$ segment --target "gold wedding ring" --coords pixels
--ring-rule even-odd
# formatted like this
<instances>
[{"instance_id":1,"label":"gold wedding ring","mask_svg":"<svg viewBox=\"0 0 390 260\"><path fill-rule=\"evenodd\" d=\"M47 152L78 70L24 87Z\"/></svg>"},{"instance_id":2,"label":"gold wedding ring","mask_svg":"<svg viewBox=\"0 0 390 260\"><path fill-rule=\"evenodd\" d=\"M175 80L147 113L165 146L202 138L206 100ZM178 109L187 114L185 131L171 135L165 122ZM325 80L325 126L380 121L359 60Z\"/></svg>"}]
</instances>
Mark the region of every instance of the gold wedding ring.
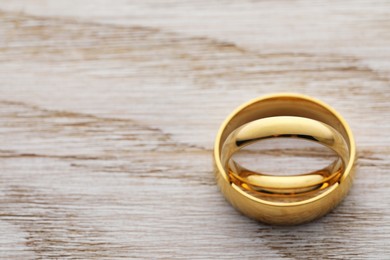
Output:
<instances>
[{"instance_id":1,"label":"gold wedding ring","mask_svg":"<svg viewBox=\"0 0 390 260\"><path fill-rule=\"evenodd\" d=\"M268 224L285 225L292 225L307 222L323 216L340 203L349 190L353 180L356 151L353 135L346 121L330 106L316 99L304 95L283 93L261 97L244 104L234 111L223 123L217 135L214 150L214 166L217 183L225 197L234 207L246 215L252 218ZM297 138L312 141L327 147L335 152L339 156L336 160L325 168L308 173L290 176L286 175L271 175L252 171L239 164L231 157L245 146L271 138Z\"/></svg>"}]
</instances>

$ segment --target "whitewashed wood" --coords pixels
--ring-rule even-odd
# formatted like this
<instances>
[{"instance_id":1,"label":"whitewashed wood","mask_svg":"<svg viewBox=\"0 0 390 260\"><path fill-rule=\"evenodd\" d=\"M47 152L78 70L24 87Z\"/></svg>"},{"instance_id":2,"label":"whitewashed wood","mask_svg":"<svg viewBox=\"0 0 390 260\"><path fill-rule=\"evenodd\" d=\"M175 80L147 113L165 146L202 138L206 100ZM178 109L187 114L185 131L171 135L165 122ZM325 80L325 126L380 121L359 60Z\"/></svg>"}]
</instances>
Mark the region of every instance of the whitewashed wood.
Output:
<instances>
[{"instance_id":1,"label":"whitewashed wood","mask_svg":"<svg viewBox=\"0 0 390 260\"><path fill-rule=\"evenodd\" d=\"M122 258L201 259L259 259L390 259L390 184L389 173L390 137L390 5L387 1L166 1L31 1L14 1L0 2L0 259L118 259ZM316 222L296 227L270 227L251 221L233 210L223 199L214 183L211 166L213 140L220 123L231 110L248 99L267 93L282 91L300 92L320 98L332 105L346 117L355 133L359 150L359 167L355 184L349 196L334 212ZM294 166L295 171L308 158L317 163L323 154L320 150L307 148L297 152L302 156ZM270 149L266 154L279 160L296 152ZM266 168L272 168L277 160L267 160Z\"/></svg>"}]
</instances>

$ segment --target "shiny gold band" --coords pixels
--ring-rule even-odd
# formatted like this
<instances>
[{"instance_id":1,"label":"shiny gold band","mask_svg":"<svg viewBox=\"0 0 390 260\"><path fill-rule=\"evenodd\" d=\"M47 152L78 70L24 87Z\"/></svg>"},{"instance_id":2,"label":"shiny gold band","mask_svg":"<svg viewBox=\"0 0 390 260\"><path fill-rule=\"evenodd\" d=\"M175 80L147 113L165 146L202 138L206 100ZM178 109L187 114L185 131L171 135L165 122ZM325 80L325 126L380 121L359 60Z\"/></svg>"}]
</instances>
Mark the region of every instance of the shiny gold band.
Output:
<instances>
[{"instance_id":1,"label":"shiny gold band","mask_svg":"<svg viewBox=\"0 0 390 260\"><path fill-rule=\"evenodd\" d=\"M222 125L216 139L214 155L215 159L215 171L217 182L226 198L232 205L245 214L253 218L267 223L284 225L289 224L297 224L309 221L324 215L341 201L348 191L352 182L355 157L355 146L353 137L348 125L340 115L329 106L320 101L303 95L293 94L275 94L253 100L241 106L228 117ZM243 167L232 159L233 154L245 146L265 139L282 137L301 138L319 143L332 149L339 157L335 162L323 169L310 173L292 176L274 176L251 171Z\"/></svg>"},{"instance_id":2,"label":"shiny gold band","mask_svg":"<svg viewBox=\"0 0 390 260\"><path fill-rule=\"evenodd\" d=\"M265 187L279 189L286 189L299 188L318 185L329 179L333 178L337 172L333 172L330 176L329 172L323 171L304 175L292 176L272 176L255 173L247 170L243 171L242 167L230 160L233 154L242 148L252 143L270 138L287 137L300 138L320 143L334 150L340 157L342 161L342 167L344 167L348 159L348 151L344 140L340 134L332 127L318 121L311 119L299 117L285 116L276 116L253 121L242 126L233 131L227 138L224 143L222 150L227 152L222 153L221 159L222 163L226 169L231 168L231 173L242 182L259 187Z\"/></svg>"}]
</instances>

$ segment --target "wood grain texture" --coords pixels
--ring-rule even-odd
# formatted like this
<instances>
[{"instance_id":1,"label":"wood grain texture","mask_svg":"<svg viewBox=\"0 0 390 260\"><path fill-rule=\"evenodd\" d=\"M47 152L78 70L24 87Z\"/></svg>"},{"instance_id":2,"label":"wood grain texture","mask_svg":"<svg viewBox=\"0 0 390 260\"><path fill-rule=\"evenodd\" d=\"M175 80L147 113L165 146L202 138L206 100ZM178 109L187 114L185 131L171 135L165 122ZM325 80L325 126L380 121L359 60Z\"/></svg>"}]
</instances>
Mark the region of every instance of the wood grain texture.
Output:
<instances>
[{"instance_id":1,"label":"wood grain texture","mask_svg":"<svg viewBox=\"0 0 390 260\"><path fill-rule=\"evenodd\" d=\"M112 1L104 0L94 1L15 0L0 2L0 259L9 259L334 259L390 259L390 136L390 3L386 1L176 1ZM357 177L351 193L339 207L325 217L312 223L295 227L271 227L254 222L239 214L225 202L214 182L211 153L215 134L221 122L237 105L262 94L287 91L307 94L320 98L335 107L349 122L356 136L359 156ZM277 160L296 154L294 170L300 170L306 159L320 163L321 151L308 147L298 151L274 149L270 146L263 154ZM279 167L273 159L264 162L266 168Z\"/></svg>"}]
</instances>

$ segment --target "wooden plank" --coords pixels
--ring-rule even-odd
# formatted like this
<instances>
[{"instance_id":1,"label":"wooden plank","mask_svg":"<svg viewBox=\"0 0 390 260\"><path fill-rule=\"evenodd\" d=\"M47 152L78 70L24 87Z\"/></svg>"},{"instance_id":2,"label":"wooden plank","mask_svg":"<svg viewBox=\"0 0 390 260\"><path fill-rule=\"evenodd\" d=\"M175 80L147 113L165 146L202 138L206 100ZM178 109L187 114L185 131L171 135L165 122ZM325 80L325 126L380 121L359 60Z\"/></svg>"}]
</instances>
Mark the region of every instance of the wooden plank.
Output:
<instances>
[{"instance_id":1,"label":"wooden plank","mask_svg":"<svg viewBox=\"0 0 390 260\"><path fill-rule=\"evenodd\" d=\"M388 1L269 1L170 1L163 4L158 1L40 1L11 1L0 3L0 116L0 259L90 259L150 258L172 259L251 258L300 259L388 259L390 255L389 181L390 129L390 10ZM294 227L272 227L254 222L239 214L226 203L214 183L211 153L215 134L224 117L239 104L262 94L285 91L304 93L320 98L335 107L349 121L356 136L359 153L358 171L354 187L342 205L325 217L310 224ZM304 146L297 151L275 150L271 144L264 147L265 155L254 160L266 159L265 169L283 170L281 163L294 164L293 171L303 170L307 159L313 166L323 162L324 151Z\"/></svg>"}]
</instances>

